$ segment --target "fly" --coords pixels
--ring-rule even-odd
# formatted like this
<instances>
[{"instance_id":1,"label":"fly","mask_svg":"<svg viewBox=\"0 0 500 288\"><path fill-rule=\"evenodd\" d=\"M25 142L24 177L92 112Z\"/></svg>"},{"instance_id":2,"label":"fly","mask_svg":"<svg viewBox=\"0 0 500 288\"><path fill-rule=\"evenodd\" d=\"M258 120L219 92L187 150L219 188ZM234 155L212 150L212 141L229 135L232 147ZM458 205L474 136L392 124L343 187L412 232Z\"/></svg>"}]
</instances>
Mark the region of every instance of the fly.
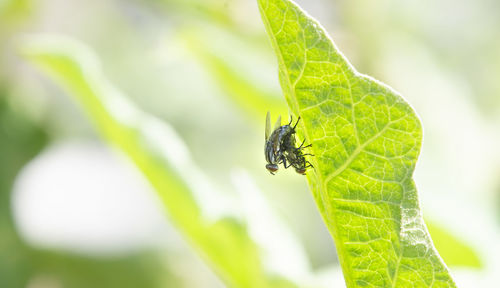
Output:
<instances>
[{"instance_id":1,"label":"fly","mask_svg":"<svg viewBox=\"0 0 500 288\"><path fill-rule=\"evenodd\" d=\"M310 162L305 159L306 154L307 155L314 156L311 154L307 153L303 154L302 149L313 146L311 144L304 146L305 140L304 140L299 147L295 148L293 145L293 147L289 147L286 151L286 155L285 156L289 163L288 167L287 167L285 162L284 164L286 169L290 166L294 167L296 172L299 174L305 175L306 169L313 166Z\"/></svg>"},{"instance_id":2,"label":"fly","mask_svg":"<svg viewBox=\"0 0 500 288\"><path fill-rule=\"evenodd\" d=\"M288 125L281 125L281 117L278 117L271 134L270 113L268 112L266 116L265 145L266 169L273 175L278 169L280 164L284 165L285 169L293 166L298 174L305 175L306 168L313 167L310 162L305 159L305 156L310 154L303 154L302 149L312 146L311 145L303 146L304 142L298 147L295 147L295 132L296 134L295 128L300 120L300 116L294 126L292 128L292 118Z\"/></svg>"},{"instance_id":3,"label":"fly","mask_svg":"<svg viewBox=\"0 0 500 288\"><path fill-rule=\"evenodd\" d=\"M278 165L283 162L284 156L281 150L281 141L283 134L281 124L281 116L279 116L274 126L272 134L271 132L270 113L268 112L266 116L265 139L265 157L268 164L266 164L266 168L272 175L279 169Z\"/></svg>"}]
</instances>

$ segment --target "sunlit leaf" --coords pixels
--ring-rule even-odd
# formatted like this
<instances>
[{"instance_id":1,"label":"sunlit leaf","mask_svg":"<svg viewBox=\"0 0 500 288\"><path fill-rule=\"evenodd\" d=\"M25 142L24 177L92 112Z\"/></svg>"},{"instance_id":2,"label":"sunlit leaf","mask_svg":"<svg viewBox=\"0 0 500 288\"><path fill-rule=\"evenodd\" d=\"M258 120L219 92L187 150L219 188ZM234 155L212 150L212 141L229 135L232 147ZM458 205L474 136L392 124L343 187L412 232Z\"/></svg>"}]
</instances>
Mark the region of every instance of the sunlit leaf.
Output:
<instances>
[{"instance_id":1,"label":"sunlit leaf","mask_svg":"<svg viewBox=\"0 0 500 288\"><path fill-rule=\"evenodd\" d=\"M190 50L199 58L201 62L210 74L215 80L225 91L230 98L236 103L238 108L247 112L256 119L260 119L266 111L273 111L274 114L281 115L287 115L287 109L282 106L287 105L273 95L269 95L269 91L259 86L258 82L252 80L245 73L245 67L232 65L231 56L226 52L215 49L211 47L211 41L206 41L205 38L214 39L212 34L202 36L200 32L194 34L192 31L184 38L187 38ZM444 227L438 227L431 222L426 221L434 243L438 251L447 264L451 266L472 267L476 268L481 267L481 262L476 252L468 245L464 243L458 237L447 232Z\"/></svg>"},{"instance_id":2,"label":"sunlit leaf","mask_svg":"<svg viewBox=\"0 0 500 288\"><path fill-rule=\"evenodd\" d=\"M316 156L308 158L316 168L309 170L308 179L319 209L334 239L346 282L348 287L455 287L447 268L435 250L422 218L412 174L420 151L422 132L420 121L410 106L395 91L375 80L358 73L337 49L323 28L290 0L258 0L263 20L278 58L281 85L291 111L302 119L299 132L312 146L310 152Z\"/></svg>"},{"instance_id":3,"label":"sunlit leaf","mask_svg":"<svg viewBox=\"0 0 500 288\"><path fill-rule=\"evenodd\" d=\"M88 50L74 42L60 39L43 39L34 39L26 44L24 52L28 59L54 78L60 84L66 88L79 102L105 138L113 145L121 149L143 173L158 193L171 219L227 284L232 287L270 287L274 281L285 283L282 279L270 277L264 273L256 244L249 236L245 225L235 218L225 215L223 199L211 190L203 175L193 163L183 142L171 127L165 123L139 110L117 91L103 76L96 59ZM164 105L168 105L167 98Z\"/></svg>"}]
</instances>

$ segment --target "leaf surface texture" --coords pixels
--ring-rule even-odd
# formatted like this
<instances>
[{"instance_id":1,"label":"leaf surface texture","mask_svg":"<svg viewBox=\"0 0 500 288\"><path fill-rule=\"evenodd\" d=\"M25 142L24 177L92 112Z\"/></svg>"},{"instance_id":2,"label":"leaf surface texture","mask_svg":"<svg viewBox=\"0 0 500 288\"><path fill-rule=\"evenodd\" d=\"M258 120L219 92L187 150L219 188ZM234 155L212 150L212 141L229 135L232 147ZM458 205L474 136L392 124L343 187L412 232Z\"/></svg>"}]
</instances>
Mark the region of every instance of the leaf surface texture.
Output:
<instances>
[{"instance_id":1,"label":"leaf surface texture","mask_svg":"<svg viewBox=\"0 0 500 288\"><path fill-rule=\"evenodd\" d=\"M333 236L348 287L455 287L454 283L445 265L435 250L422 217L415 186L412 176L420 150L422 138L422 128L419 118L401 96L387 86L371 78L358 73L338 50L323 28L292 1L284 0L258 0L262 17L278 59L281 85L292 113L303 118L299 133L313 146L309 151L316 156L307 158L316 167L308 171L308 180L319 209L328 228Z\"/></svg>"}]
</instances>

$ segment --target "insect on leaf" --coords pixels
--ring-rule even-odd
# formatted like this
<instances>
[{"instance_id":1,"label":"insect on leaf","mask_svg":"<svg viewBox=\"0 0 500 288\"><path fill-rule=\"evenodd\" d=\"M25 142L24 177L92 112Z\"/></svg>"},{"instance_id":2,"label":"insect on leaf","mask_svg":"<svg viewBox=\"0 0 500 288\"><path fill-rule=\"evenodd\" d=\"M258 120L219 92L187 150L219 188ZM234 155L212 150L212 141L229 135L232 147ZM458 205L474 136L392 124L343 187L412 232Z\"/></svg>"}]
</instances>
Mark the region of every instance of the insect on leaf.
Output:
<instances>
[{"instance_id":1,"label":"insect on leaf","mask_svg":"<svg viewBox=\"0 0 500 288\"><path fill-rule=\"evenodd\" d=\"M447 268L436 251L423 221L414 182L412 176L420 150L422 138L421 124L415 113L399 94L387 86L356 71L339 51L322 27L293 2L288 0L258 0L260 11L267 31L278 59L281 85L287 102L293 114L302 118L298 131L312 146L311 153L317 156L307 158L316 167L308 171L308 180L318 207L335 242L347 287L456 287Z\"/></svg>"}]
</instances>

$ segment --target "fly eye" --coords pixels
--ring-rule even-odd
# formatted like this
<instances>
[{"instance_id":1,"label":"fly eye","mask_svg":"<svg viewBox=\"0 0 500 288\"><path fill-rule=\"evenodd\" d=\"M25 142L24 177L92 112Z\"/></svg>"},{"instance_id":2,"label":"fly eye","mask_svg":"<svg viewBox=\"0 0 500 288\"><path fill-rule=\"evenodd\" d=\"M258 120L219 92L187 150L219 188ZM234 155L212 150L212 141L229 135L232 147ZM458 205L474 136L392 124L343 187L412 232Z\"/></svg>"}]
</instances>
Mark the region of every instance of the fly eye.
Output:
<instances>
[{"instance_id":1,"label":"fly eye","mask_svg":"<svg viewBox=\"0 0 500 288\"><path fill-rule=\"evenodd\" d=\"M271 172L276 172L278 169L278 165L276 164L267 164L266 167L267 170Z\"/></svg>"}]
</instances>

